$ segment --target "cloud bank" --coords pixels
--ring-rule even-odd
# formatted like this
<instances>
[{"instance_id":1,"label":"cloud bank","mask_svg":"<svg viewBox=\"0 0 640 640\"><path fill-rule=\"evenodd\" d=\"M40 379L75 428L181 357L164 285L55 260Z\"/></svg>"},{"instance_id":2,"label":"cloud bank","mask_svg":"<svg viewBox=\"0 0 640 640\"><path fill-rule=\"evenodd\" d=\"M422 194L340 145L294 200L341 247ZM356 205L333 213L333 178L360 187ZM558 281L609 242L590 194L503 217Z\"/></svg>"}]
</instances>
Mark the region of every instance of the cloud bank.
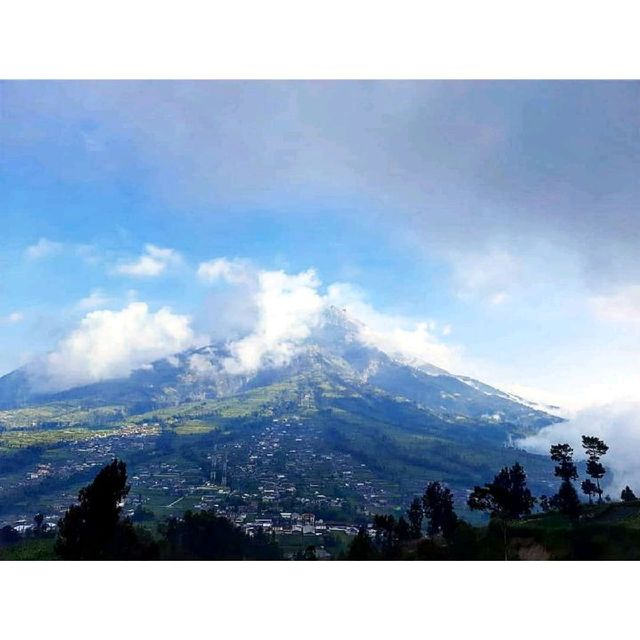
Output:
<instances>
[{"instance_id":1,"label":"cloud bank","mask_svg":"<svg viewBox=\"0 0 640 640\"><path fill-rule=\"evenodd\" d=\"M6 122L0 143L12 157L26 157L65 180L91 179L99 181L128 176L132 166L144 169L145 188L157 198L191 211L223 204L262 205L280 192L321 194L327 197L358 195L385 206L391 226L405 228L418 244L431 252L439 247L480 253L496 246L531 253L537 243L548 244L573 257L590 283L612 282L621 285L640 281L637 239L640 232L638 174L640 143L639 83L628 82L289 82L102 82L10 83L3 87L3 116Z\"/></svg>"},{"instance_id":2,"label":"cloud bank","mask_svg":"<svg viewBox=\"0 0 640 640\"><path fill-rule=\"evenodd\" d=\"M637 453L640 449L640 402L621 402L614 404L610 404L586 408L579 411L567 422L554 424L543 429L538 433L520 441L519 446L536 453L547 454L551 444L568 442L574 449L574 456L578 459L584 458L581 443L581 435L593 435L601 437L611 448L602 461L608 471L604 484L605 492L610 494L613 499L619 497L620 491L627 485L631 486L637 493L640 489L640 470Z\"/></svg>"},{"instance_id":3,"label":"cloud bank","mask_svg":"<svg viewBox=\"0 0 640 640\"><path fill-rule=\"evenodd\" d=\"M190 317L173 313L169 308L163 308L154 313L150 311L146 303L134 302L119 311L100 310L90 312L80 321L79 326L59 342L55 350L48 354L32 368L33 380L36 387L48 391L57 391L102 380L127 376L135 369L152 361L182 350L196 343L196 337L191 327Z\"/></svg>"},{"instance_id":4,"label":"cloud bank","mask_svg":"<svg viewBox=\"0 0 640 640\"><path fill-rule=\"evenodd\" d=\"M216 321L232 325L236 316L239 322L252 322L246 333L238 339L227 341L231 356L223 363L227 373L250 373L266 365L283 365L290 361L304 342L323 321L323 311L332 306L342 308L354 319L359 320L359 339L388 353L416 364L433 364L446 369L460 364L459 350L443 342L442 338L450 333L451 327L443 327L438 337L435 323L378 312L366 302L364 294L347 283L334 283L324 288L313 268L297 274L253 268L247 260L218 258L200 264L197 271L200 279L214 286L221 283L232 286L231 298L235 300L235 306L217 308Z\"/></svg>"}]
</instances>

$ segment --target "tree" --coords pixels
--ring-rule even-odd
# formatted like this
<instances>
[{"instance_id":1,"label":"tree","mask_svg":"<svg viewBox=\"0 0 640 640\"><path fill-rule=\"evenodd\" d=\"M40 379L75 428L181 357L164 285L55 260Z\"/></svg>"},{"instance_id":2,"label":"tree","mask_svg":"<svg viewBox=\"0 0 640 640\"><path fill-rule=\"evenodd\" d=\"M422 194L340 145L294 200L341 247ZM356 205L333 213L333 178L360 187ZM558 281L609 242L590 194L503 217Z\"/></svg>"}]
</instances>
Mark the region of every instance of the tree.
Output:
<instances>
[{"instance_id":1,"label":"tree","mask_svg":"<svg viewBox=\"0 0 640 640\"><path fill-rule=\"evenodd\" d=\"M34 529L33 527L34 536L38 537L42 535L44 531L44 515L41 513L37 513L34 517Z\"/></svg>"},{"instance_id":2,"label":"tree","mask_svg":"<svg viewBox=\"0 0 640 640\"><path fill-rule=\"evenodd\" d=\"M263 531L259 530L251 538L228 519L217 515L214 510L195 512L187 510L181 518L172 518L167 521L165 532L167 543L167 555L169 559L188 560L275 560L281 559L281 551L274 539L270 539Z\"/></svg>"},{"instance_id":3,"label":"tree","mask_svg":"<svg viewBox=\"0 0 640 640\"><path fill-rule=\"evenodd\" d=\"M583 492L588 496L589 500L589 504L592 504L592 496L598 492L598 489L595 483L594 484L592 480L588 479L581 483L581 487Z\"/></svg>"},{"instance_id":4,"label":"tree","mask_svg":"<svg viewBox=\"0 0 640 640\"><path fill-rule=\"evenodd\" d=\"M366 526L361 526L358 531L358 533L354 538L349 547L347 555L347 560L354 560L363 561L374 560L378 558L378 553L368 532Z\"/></svg>"},{"instance_id":5,"label":"tree","mask_svg":"<svg viewBox=\"0 0 640 640\"><path fill-rule=\"evenodd\" d=\"M552 498L553 505L566 515L573 520L576 519L580 511L580 500L573 484L567 480L563 480L557 494Z\"/></svg>"},{"instance_id":6,"label":"tree","mask_svg":"<svg viewBox=\"0 0 640 640\"><path fill-rule=\"evenodd\" d=\"M0 530L0 546L10 545L20 541L21 537L16 529L9 525L4 525Z\"/></svg>"},{"instance_id":7,"label":"tree","mask_svg":"<svg viewBox=\"0 0 640 640\"><path fill-rule=\"evenodd\" d=\"M625 502L628 502L637 500L637 498L633 491L632 491L628 485L622 490L621 495L621 500Z\"/></svg>"},{"instance_id":8,"label":"tree","mask_svg":"<svg viewBox=\"0 0 640 640\"><path fill-rule=\"evenodd\" d=\"M541 495L538 499L539 508L543 513L547 513L552 509L552 505L551 500L547 495Z\"/></svg>"},{"instance_id":9,"label":"tree","mask_svg":"<svg viewBox=\"0 0 640 640\"><path fill-rule=\"evenodd\" d=\"M458 520L453 508L453 497L450 489L439 482L435 481L429 483L426 489L422 500L424 517L428 520L427 530L429 536L433 537L441 534L445 540L450 541L455 530Z\"/></svg>"},{"instance_id":10,"label":"tree","mask_svg":"<svg viewBox=\"0 0 640 640\"><path fill-rule=\"evenodd\" d=\"M573 461L573 449L567 444L557 444L551 446L550 451L551 460L559 464L554 469L554 474L559 477L564 481L571 481L577 479L577 468Z\"/></svg>"},{"instance_id":11,"label":"tree","mask_svg":"<svg viewBox=\"0 0 640 640\"><path fill-rule=\"evenodd\" d=\"M602 440L594 436L588 436L582 435L582 445L588 458L598 460L608 452L609 448Z\"/></svg>"},{"instance_id":12,"label":"tree","mask_svg":"<svg viewBox=\"0 0 640 640\"><path fill-rule=\"evenodd\" d=\"M424 514L421 500L416 496L412 501L408 510L407 515L409 522L409 531L411 539L419 539L422 535L422 525Z\"/></svg>"},{"instance_id":13,"label":"tree","mask_svg":"<svg viewBox=\"0 0 640 640\"><path fill-rule=\"evenodd\" d=\"M317 559L316 554L316 550L314 545L310 545L308 546L307 546L303 554L303 555L302 559L306 561L316 561Z\"/></svg>"},{"instance_id":14,"label":"tree","mask_svg":"<svg viewBox=\"0 0 640 640\"><path fill-rule=\"evenodd\" d=\"M606 473L604 466L598 461L593 459L589 459L586 466L586 470L588 475L596 480L595 487L595 492L598 496L598 502L601 503L602 501L602 494L603 492L600 486L600 481Z\"/></svg>"},{"instance_id":15,"label":"tree","mask_svg":"<svg viewBox=\"0 0 640 640\"><path fill-rule=\"evenodd\" d=\"M502 525L505 560L508 559L507 530L507 524L509 520L518 520L524 515L530 514L535 503L535 499L526 485L526 474L521 464L517 463L510 467L505 467L496 475L493 481L482 486L476 486L470 495L467 504L471 510L485 511L493 518L498 519Z\"/></svg>"},{"instance_id":16,"label":"tree","mask_svg":"<svg viewBox=\"0 0 640 640\"><path fill-rule=\"evenodd\" d=\"M399 542L404 542L412 539L409 522L402 516L398 520L395 529L395 533Z\"/></svg>"},{"instance_id":17,"label":"tree","mask_svg":"<svg viewBox=\"0 0 640 640\"><path fill-rule=\"evenodd\" d=\"M374 516L373 524L376 531L376 541L381 548L382 554L385 559L389 559L396 555L398 545L397 524L393 515L380 515L378 514Z\"/></svg>"},{"instance_id":18,"label":"tree","mask_svg":"<svg viewBox=\"0 0 640 640\"><path fill-rule=\"evenodd\" d=\"M56 551L63 559L86 560L119 559L144 559L153 557L156 552L155 546L141 543L131 522L121 518L122 504L130 489L127 480L126 463L115 459L99 472L91 484L79 491L79 504L70 506L65 515L58 523L58 536L55 547Z\"/></svg>"},{"instance_id":19,"label":"tree","mask_svg":"<svg viewBox=\"0 0 640 640\"><path fill-rule=\"evenodd\" d=\"M550 456L552 461L558 463L554 469L555 476L561 478L562 482L558 492L552 499L552 505L571 518L576 518L579 512L580 506L578 495L572 483L578 477L577 468L573 460L573 450L567 443L552 445L550 448Z\"/></svg>"},{"instance_id":20,"label":"tree","mask_svg":"<svg viewBox=\"0 0 640 640\"><path fill-rule=\"evenodd\" d=\"M609 448L602 440L594 436L588 436L582 435L582 444L588 459L586 471L588 475L596 481L596 492L598 495L598 502L602 503L602 490L600 486L600 481L606 473L606 470L599 460L606 454Z\"/></svg>"}]
</instances>

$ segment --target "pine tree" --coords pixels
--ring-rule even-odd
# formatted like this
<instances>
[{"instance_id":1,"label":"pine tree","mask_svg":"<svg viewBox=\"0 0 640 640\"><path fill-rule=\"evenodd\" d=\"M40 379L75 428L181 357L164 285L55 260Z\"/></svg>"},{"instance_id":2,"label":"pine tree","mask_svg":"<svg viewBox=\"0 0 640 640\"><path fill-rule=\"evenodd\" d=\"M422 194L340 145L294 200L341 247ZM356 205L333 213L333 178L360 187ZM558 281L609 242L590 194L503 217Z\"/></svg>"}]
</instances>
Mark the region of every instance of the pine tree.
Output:
<instances>
[{"instance_id":1,"label":"pine tree","mask_svg":"<svg viewBox=\"0 0 640 640\"><path fill-rule=\"evenodd\" d=\"M622 490L621 495L621 500L625 502L628 502L637 500L637 498L633 491L632 491L628 485Z\"/></svg>"},{"instance_id":2,"label":"pine tree","mask_svg":"<svg viewBox=\"0 0 640 640\"><path fill-rule=\"evenodd\" d=\"M409 531L411 539L419 539L422 535L422 525L424 514L421 499L415 496L407 512L407 516L409 521Z\"/></svg>"},{"instance_id":3,"label":"pine tree","mask_svg":"<svg viewBox=\"0 0 640 640\"><path fill-rule=\"evenodd\" d=\"M526 475L522 466L517 463L510 468L505 467L496 475L493 481L482 486L476 486L470 495L467 503L470 509L488 512L492 517L500 520L502 526L505 560L508 559L507 524L509 520L518 520L524 515L529 515L536 502L526 484Z\"/></svg>"},{"instance_id":4,"label":"pine tree","mask_svg":"<svg viewBox=\"0 0 640 640\"><path fill-rule=\"evenodd\" d=\"M553 497L552 502L553 506L557 507L562 513L573 519L577 517L580 509L580 503L579 498L572 481L578 479L577 468L573 460L573 450L567 443L552 445L550 449L550 456L553 461L558 463L554 469L554 474L562 480L558 493Z\"/></svg>"},{"instance_id":5,"label":"pine tree","mask_svg":"<svg viewBox=\"0 0 640 640\"><path fill-rule=\"evenodd\" d=\"M449 488L439 482L435 481L429 483L426 489L422 500L423 506L423 512L428 521L427 529L429 536L433 537L441 534L445 540L450 541L457 525L458 519L455 513L453 503L453 496Z\"/></svg>"},{"instance_id":6,"label":"pine tree","mask_svg":"<svg viewBox=\"0 0 640 640\"><path fill-rule=\"evenodd\" d=\"M573 461L573 449L567 444L557 444L550 447L550 456L553 461L559 463L554 469L554 474L563 480L570 481L577 479L577 468Z\"/></svg>"},{"instance_id":7,"label":"pine tree","mask_svg":"<svg viewBox=\"0 0 640 640\"><path fill-rule=\"evenodd\" d=\"M576 519L580 512L580 501L575 488L572 482L568 480L563 480L560 486L558 493L554 496L553 501L554 505L564 514L573 520Z\"/></svg>"},{"instance_id":8,"label":"pine tree","mask_svg":"<svg viewBox=\"0 0 640 640\"><path fill-rule=\"evenodd\" d=\"M395 528L395 534L399 542L404 542L411 539L411 535L410 526L406 519L402 515L398 521Z\"/></svg>"},{"instance_id":9,"label":"pine tree","mask_svg":"<svg viewBox=\"0 0 640 640\"><path fill-rule=\"evenodd\" d=\"M581 487L583 492L588 496L589 500L589 504L592 504L592 496L598 492L598 489L595 483L594 484L592 480L588 479L581 483Z\"/></svg>"},{"instance_id":10,"label":"pine tree","mask_svg":"<svg viewBox=\"0 0 640 640\"><path fill-rule=\"evenodd\" d=\"M374 560L378 558L378 554L365 526L361 526L358 531L358 533L354 538L349 547L347 555L347 560L354 560L363 561Z\"/></svg>"},{"instance_id":11,"label":"pine tree","mask_svg":"<svg viewBox=\"0 0 640 640\"><path fill-rule=\"evenodd\" d=\"M126 463L115 459L99 472L91 484L79 491L79 504L70 506L65 515L58 523L58 536L55 546L56 551L63 559L86 560L151 558L158 551L153 545L148 547L140 542L130 521L121 518L122 504L130 489L127 480Z\"/></svg>"},{"instance_id":12,"label":"pine tree","mask_svg":"<svg viewBox=\"0 0 640 640\"><path fill-rule=\"evenodd\" d=\"M602 440L594 436L588 436L582 435L582 444L588 459L586 471L588 475L596 481L596 492L598 495L598 502L602 504L602 490L600 486L600 481L606 473L606 470L600 461L601 457L605 455L609 448Z\"/></svg>"}]
</instances>

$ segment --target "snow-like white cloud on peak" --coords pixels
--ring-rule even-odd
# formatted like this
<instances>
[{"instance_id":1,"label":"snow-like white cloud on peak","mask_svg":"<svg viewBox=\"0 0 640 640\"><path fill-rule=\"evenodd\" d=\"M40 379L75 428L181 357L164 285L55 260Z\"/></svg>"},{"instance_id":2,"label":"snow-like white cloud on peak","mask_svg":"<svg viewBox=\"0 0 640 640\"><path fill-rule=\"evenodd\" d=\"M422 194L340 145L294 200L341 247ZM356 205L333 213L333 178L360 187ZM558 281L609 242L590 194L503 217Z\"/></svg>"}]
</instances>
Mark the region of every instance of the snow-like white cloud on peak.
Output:
<instances>
[{"instance_id":1,"label":"snow-like white cloud on peak","mask_svg":"<svg viewBox=\"0 0 640 640\"><path fill-rule=\"evenodd\" d=\"M360 338L366 343L376 347L390 355L417 365L431 364L441 368L450 370L460 366L460 352L458 348L443 342L440 337L450 335L451 325L444 325L440 330L435 322L412 318L401 315L383 313L378 311L366 301L362 292L346 283L336 283L328 287L327 296L327 303L345 309L350 316L360 321Z\"/></svg>"},{"instance_id":2,"label":"snow-like white cloud on peak","mask_svg":"<svg viewBox=\"0 0 640 640\"><path fill-rule=\"evenodd\" d=\"M319 323L324 301L318 290L320 283L314 270L308 270L292 276L282 271L262 271L257 274L257 291L253 296L258 313L256 325L250 334L230 344L231 357L225 361L225 367L229 373L239 373L257 370L267 362L274 365L285 364L294 355L297 346L309 336L313 327Z\"/></svg>"},{"instance_id":3,"label":"snow-like white cloud on peak","mask_svg":"<svg viewBox=\"0 0 640 640\"><path fill-rule=\"evenodd\" d=\"M135 369L152 361L184 349L195 343L196 337L192 329L189 316L174 313L168 308L163 308L154 313L150 311L146 303L134 302L118 311L101 310L88 313L80 322L77 328L59 342L56 348L33 368L34 384L48 390L60 390L112 378L127 376Z\"/></svg>"},{"instance_id":4,"label":"snow-like white cloud on peak","mask_svg":"<svg viewBox=\"0 0 640 640\"><path fill-rule=\"evenodd\" d=\"M176 250L169 248L162 248L152 244L146 244L144 248L144 253L136 260L118 265L115 270L118 274L136 277L156 277L162 274L170 267L180 264L182 260L181 256Z\"/></svg>"},{"instance_id":5,"label":"snow-like white cloud on peak","mask_svg":"<svg viewBox=\"0 0 640 640\"><path fill-rule=\"evenodd\" d=\"M219 258L200 265L197 277L211 283L211 294L217 284L224 283L232 297L240 299L242 304L233 305L223 302L205 313L212 322L235 329L242 327L242 332L235 331L217 338L225 341L229 354L220 365L227 374L250 374L265 366L286 365L324 320L324 312L331 306L341 307L357 324L357 338L390 354L416 364L432 364L447 369L456 368L459 360L458 349L441 341L451 327L438 328L435 323L382 313L373 308L359 290L346 283L335 283L324 288L313 268L296 274L278 270L259 270L247 261ZM95 309L114 301L100 290L95 290L77 305L76 309L90 310L52 352L45 356L30 369L34 385L44 390L59 390L107 379L127 376L135 369L193 346L205 344L206 339L197 336L189 316L174 313L167 307L152 313L146 303L132 300L121 310ZM213 373L210 357L194 353L188 362L191 374L207 377Z\"/></svg>"},{"instance_id":6,"label":"snow-like white cloud on peak","mask_svg":"<svg viewBox=\"0 0 640 640\"><path fill-rule=\"evenodd\" d=\"M390 354L418 364L432 364L445 368L455 367L459 360L459 350L442 342L441 338L452 330L448 325L439 331L434 323L379 312L367 303L361 291L346 283L333 283L324 290L314 269L295 274L288 274L283 271L260 270L250 267L247 261L219 258L201 264L197 275L213 284L223 281L237 286L235 290L238 296L249 298L248 304L239 305L245 321L250 318L253 324L243 336L227 343L232 355L223 363L228 373L250 373L267 364L286 364L323 319L323 311L332 305L344 309L351 318L359 320L358 338L366 344L373 345Z\"/></svg>"}]
</instances>

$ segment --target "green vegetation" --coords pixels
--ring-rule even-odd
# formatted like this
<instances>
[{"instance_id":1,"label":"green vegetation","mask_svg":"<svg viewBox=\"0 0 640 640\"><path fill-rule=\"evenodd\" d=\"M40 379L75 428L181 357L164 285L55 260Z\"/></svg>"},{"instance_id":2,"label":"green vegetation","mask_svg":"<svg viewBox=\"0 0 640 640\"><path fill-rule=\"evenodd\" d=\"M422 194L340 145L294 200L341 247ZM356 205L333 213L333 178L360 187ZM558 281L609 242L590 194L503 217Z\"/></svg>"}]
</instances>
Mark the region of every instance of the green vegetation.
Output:
<instances>
[{"instance_id":1,"label":"green vegetation","mask_svg":"<svg viewBox=\"0 0 640 640\"><path fill-rule=\"evenodd\" d=\"M17 449L31 447L48 447L94 439L113 435L118 432L112 429L108 430L95 430L83 428L60 428L62 429L49 430L35 429L20 431L16 430L0 433L0 453L5 452L11 449Z\"/></svg>"},{"instance_id":2,"label":"green vegetation","mask_svg":"<svg viewBox=\"0 0 640 640\"><path fill-rule=\"evenodd\" d=\"M8 526L0 530L0 559L250 559L261 560L280 559L286 554L300 560L315 560L324 549L334 557L355 560L442 560L446 559L495 560L640 559L640 503L628 486L623 492L623 501L580 505L577 513L567 512L561 495L564 485L577 475L570 446L560 444L551 446L551 457L557 464L554 472L561 480L558 494L545 502L544 513L531 513L536 501L531 494L523 467L517 463L498 472L493 481L474 488L468 499L470 508L487 511L491 515L488 525L472 526L455 514L453 495L446 485L436 481L428 484L422 497L412 500L405 517L379 513L372 519L373 535L364 524L354 538L339 532L310 537L301 534L274 536L258 532L250 536L214 511L185 511L181 516L158 520L152 509L137 507L131 520L123 517L121 504L129 491L125 464L115 459L101 470L91 483L80 491L78 504L71 506L59 524L57 538L50 537L39 514L34 518L35 526L25 538Z\"/></svg>"},{"instance_id":3,"label":"green vegetation","mask_svg":"<svg viewBox=\"0 0 640 640\"><path fill-rule=\"evenodd\" d=\"M552 460L557 463L553 473L562 480L558 492L552 499L544 498L544 513L531 514L536 500L528 489L524 469L517 462L512 468L503 468L490 483L475 488L468 498L470 509L490 512L491 518L487 526L473 527L453 514L451 493L439 483L430 483L422 500L414 499L406 513L410 524L408 536L403 525L403 519L397 520L392 516L375 516L373 523L375 534L372 538L363 527L351 544L346 557L356 560L402 559L407 560L493 560L502 558L520 560L601 560L640 559L640 503L628 486L622 493L622 502L593 505L582 505L574 502L575 490L572 483L578 477L571 447L566 444L552 445L550 452ZM584 436L583 442L589 460L598 459L609 449L600 439ZM423 538L421 528L423 518L427 520L427 536ZM606 472L603 468L597 470L600 477Z\"/></svg>"}]
</instances>

